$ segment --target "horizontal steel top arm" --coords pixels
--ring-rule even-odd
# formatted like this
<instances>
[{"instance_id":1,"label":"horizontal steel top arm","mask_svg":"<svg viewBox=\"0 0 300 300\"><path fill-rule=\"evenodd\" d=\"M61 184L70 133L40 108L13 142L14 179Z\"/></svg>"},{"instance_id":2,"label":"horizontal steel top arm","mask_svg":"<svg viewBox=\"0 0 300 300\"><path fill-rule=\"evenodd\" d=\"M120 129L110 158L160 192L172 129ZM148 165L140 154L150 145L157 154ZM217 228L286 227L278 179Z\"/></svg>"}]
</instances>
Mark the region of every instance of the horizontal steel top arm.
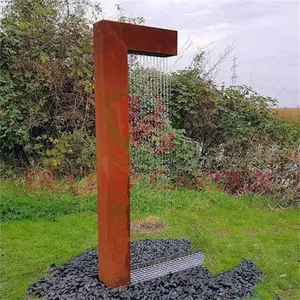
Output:
<instances>
[{"instance_id":1,"label":"horizontal steel top arm","mask_svg":"<svg viewBox=\"0 0 300 300\"><path fill-rule=\"evenodd\" d=\"M128 53L137 54L141 54L153 56L165 57L177 55L177 31L145 26L102 20L93 25L96 33L101 35L103 39L108 38L110 41L115 40L122 41L125 48L127 48Z\"/></svg>"}]
</instances>

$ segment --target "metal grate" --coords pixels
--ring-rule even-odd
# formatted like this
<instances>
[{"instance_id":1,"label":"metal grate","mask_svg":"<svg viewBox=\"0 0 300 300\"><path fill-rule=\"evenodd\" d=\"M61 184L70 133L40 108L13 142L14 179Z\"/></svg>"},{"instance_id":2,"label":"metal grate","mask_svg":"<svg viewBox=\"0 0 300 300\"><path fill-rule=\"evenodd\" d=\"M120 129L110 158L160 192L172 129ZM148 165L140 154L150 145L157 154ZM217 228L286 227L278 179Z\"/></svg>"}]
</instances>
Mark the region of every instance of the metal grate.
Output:
<instances>
[{"instance_id":1,"label":"metal grate","mask_svg":"<svg viewBox=\"0 0 300 300\"><path fill-rule=\"evenodd\" d=\"M182 257L172 260L160 263L145 267L137 269L131 271L131 282L132 284L140 282L146 281L167 275L171 273L175 273L189 269L200 265L203 263L204 257L203 253L195 253L190 255Z\"/></svg>"}]
</instances>

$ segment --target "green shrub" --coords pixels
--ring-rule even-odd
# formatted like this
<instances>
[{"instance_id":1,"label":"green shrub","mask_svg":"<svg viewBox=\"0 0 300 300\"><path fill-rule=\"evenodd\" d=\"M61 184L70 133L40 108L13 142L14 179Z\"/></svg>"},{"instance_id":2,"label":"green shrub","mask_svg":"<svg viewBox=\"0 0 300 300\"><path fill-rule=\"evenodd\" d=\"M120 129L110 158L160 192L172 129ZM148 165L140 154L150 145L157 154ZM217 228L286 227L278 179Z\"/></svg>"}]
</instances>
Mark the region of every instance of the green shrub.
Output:
<instances>
[{"instance_id":1,"label":"green shrub","mask_svg":"<svg viewBox=\"0 0 300 300\"><path fill-rule=\"evenodd\" d=\"M53 170L59 169L62 170L91 170L95 169L96 158L95 157L96 154L95 137L79 131L76 131L72 133L64 133L58 138L44 136L36 139L35 149L38 150L39 155L41 158L39 162L39 167Z\"/></svg>"},{"instance_id":2,"label":"green shrub","mask_svg":"<svg viewBox=\"0 0 300 300\"><path fill-rule=\"evenodd\" d=\"M43 1L17 0L8 2L3 11L3 17L0 24L0 40L1 56L0 69L1 115L0 122L1 158L12 163L15 158L25 165L34 165L39 159L37 144L37 140L44 135L55 138L60 137L62 133L82 131L92 135L94 131L93 61L92 48L92 32L88 18L83 8L90 3L78 0L70 6L68 1L58 0ZM91 12L96 13L95 7L90 6Z\"/></svg>"},{"instance_id":3,"label":"green shrub","mask_svg":"<svg viewBox=\"0 0 300 300\"><path fill-rule=\"evenodd\" d=\"M210 81L204 80L199 76L199 70L191 68L174 73L171 78L172 87L171 102L172 120L175 128L184 128L187 136L197 142L201 145L201 156L204 160L222 153L222 155L234 157L240 153L245 154L250 145L250 141L258 136L267 137L274 143L282 147L294 147L298 145L299 141L300 131L296 128L280 119L269 111L270 106L275 105L275 101L267 97L260 96L248 87L231 88L224 90L218 90Z\"/></svg>"}]
</instances>

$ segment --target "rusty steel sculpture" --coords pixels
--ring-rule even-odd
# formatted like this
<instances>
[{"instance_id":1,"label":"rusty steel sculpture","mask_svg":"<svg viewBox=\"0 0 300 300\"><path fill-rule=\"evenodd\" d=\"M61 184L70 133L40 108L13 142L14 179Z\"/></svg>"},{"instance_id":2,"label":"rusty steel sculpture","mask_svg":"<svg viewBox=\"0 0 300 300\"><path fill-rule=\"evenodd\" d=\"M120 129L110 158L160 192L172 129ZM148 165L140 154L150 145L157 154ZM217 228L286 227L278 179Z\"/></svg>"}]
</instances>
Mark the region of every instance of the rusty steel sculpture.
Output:
<instances>
[{"instance_id":1,"label":"rusty steel sculpture","mask_svg":"<svg viewBox=\"0 0 300 300\"><path fill-rule=\"evenodd\" d=\"M100 280L110 287L122 286L130 283L130 203L129 154L129 112L128 79L128 54L137 54L150 56L165 57L177 55L177 32L170 30L103 20L94 25L94 81L96 100L96 141L97 165L98 226L99 276Z\"/></svg>"}]
</instances>

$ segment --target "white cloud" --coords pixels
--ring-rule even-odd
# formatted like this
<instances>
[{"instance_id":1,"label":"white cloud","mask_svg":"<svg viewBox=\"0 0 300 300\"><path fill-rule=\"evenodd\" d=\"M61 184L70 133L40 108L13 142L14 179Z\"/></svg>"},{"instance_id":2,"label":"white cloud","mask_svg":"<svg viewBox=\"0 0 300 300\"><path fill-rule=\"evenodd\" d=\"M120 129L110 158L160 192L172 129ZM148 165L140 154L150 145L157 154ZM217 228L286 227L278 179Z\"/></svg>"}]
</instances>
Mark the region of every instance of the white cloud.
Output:
<instances>
[{"instance_id":1,"label":"white cloud","mask_svg":"<svg viewBox=\"0 0 300 300\"><path fill-rule=\"evenodd\" d=\"M280 90L288 84L288 88L283 91L279 97L282 106L298 106L300 97L299 90L299 22L300 18L299 14L300 2L291 0L264 1L252 0L221 0L217 1L209 0L125 0L119 1L123 6L125 14L129 16L142 16L146 18L146 25L179 30L179 49L191 43L181 56L176 67L183 67L190 63L191 58L198 49L213 43L213 49L212 58L216 59L228 44L235 40L235 51L238 55L239 72L240 76L239 80L240 84L249 83L255 83L255 87L263 94L269 96L276 96ZM230 83L230 70L232 61L228 60L217 80ZM109 17L118 15L113 3L103 2L103 7Z\"/></svg>"}]
</instances>

